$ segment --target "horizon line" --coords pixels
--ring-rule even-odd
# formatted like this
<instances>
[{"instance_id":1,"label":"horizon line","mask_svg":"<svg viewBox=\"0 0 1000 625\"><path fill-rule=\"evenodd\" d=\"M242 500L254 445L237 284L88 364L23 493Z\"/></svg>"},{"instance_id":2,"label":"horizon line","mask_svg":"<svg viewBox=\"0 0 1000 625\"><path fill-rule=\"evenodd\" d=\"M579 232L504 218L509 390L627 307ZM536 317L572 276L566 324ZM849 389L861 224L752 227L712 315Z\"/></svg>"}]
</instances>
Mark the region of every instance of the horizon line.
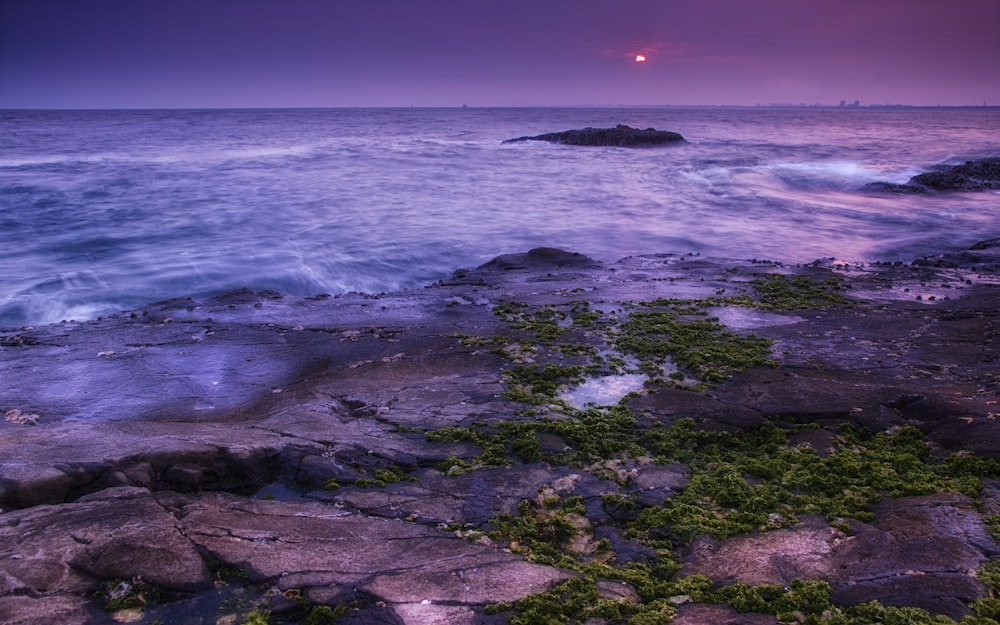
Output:
<instances>
[{"instance_id":1,"label":"horizon line","mask_svg":"<svg viewBox=\"0 0 1000 625\"><path fill-rule=\"evenodd\" d=\"M450 105L291 105L285 106L265 105L203 106L85 106L81 107L63 106L0 106L0 111L148 111L170 110L179 111L212 110L320 110L343 109L524 109L569 108L623 109L636 108L674 108L681 109L706 108L751 109L833 109L846 111L870 109L1000 109L1000 104L984 104L859 104L825 103L801 104L785 103L751 104L632 104L616 103L594 104L494 105L470 105L466 104Z\"/></svg>"}]
</instances>

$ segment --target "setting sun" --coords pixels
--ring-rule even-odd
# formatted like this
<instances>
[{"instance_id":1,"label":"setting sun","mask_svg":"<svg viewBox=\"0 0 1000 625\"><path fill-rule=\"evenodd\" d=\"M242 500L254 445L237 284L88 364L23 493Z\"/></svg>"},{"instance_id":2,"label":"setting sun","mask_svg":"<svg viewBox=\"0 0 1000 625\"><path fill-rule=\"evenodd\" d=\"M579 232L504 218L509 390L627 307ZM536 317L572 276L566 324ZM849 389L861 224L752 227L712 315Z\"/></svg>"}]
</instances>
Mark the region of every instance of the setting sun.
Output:
<instances>
[{"instance_id":1,"label":"setting sun","mask_svg":"<svg viewBox=\"0 0 1000 625\"><path fill-rule=\"evenodd\" d=\"M635 62L639 63L647 61L645 55L641 54L636 54L635 57Z\"/></svg>"}]
</instances>

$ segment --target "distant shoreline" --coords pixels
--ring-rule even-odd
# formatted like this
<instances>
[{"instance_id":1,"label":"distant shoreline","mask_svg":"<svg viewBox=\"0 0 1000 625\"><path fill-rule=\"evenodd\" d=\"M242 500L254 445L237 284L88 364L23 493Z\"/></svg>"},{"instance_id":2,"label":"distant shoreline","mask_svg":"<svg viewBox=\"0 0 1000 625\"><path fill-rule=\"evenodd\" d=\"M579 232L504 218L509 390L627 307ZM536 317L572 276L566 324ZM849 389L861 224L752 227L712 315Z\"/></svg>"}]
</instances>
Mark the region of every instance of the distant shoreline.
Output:
<instances>
[{"instance_id":1,"label":"distant shoreline","mask_svg":"<svg viewBox=\"0 0 1000 625\"><path fill-rule=\"evenodd\" d=\"M458 109L479 110L502 109L508 110L567 109L605 109L609 110L626 109L684 109L769 110L794 110L811 109L825 111L881 111L890 110L917 111L921 110L936 111L946 110L965 111L1000 111L1000 104L974 105L920 105L898 104L845 105L835 104L769 104L747 105L712 104L619 104L564 104L542 105L437 105L335 106L256 106L234 107L94 107L73 108L69 107L0 107L0 114L31 111L46 112L75 111L229 111L284 110L406 110L410 109L443 110Z\"/></svg>"}]
</instances>

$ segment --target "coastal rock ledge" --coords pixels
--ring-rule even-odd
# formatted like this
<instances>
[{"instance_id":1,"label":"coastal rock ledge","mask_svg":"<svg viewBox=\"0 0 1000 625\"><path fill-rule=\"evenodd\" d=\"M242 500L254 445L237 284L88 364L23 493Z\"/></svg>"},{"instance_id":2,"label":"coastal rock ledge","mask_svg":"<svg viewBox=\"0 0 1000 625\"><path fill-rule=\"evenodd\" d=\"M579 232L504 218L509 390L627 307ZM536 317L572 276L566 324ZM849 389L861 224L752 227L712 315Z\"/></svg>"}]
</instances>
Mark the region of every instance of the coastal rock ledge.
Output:
<instances>
[{"instance_id":1,"label":"coastal rock ledge","mask_svg":"<svg viewBox=\"0 0 1000 625\"><path fill-rule=\"evenodd\" d=\"M306 298L240 291L203 301L176 299L102 319L0 331L0 623L9 625L85 623L487 625L509 623L663 624L900 623L944 625L973 614L976 625L995 624L1000 608L1000 241L991 239L964 251L902 263L851 265L823 260L804 266L662 254L627 258L610 265L552 247L506 255L422 289L385 294Z\"/></svg>"},{"instance_id":2,"label":"coastal rock ledge","mask_svg":"<svg viewBox=\"0 0 1000 625\"><path fill-rule=\"evenodd\" d=\"M685 138L676 132L657 130L653 128L641 129L631 127L622 123L613 128L588 128L549 133L533 136L525 136L507 140L503 144L530 141L543 141L578 146L639 147L662 145L681 142L685 142Z\"/></svg>"}]
</instances>

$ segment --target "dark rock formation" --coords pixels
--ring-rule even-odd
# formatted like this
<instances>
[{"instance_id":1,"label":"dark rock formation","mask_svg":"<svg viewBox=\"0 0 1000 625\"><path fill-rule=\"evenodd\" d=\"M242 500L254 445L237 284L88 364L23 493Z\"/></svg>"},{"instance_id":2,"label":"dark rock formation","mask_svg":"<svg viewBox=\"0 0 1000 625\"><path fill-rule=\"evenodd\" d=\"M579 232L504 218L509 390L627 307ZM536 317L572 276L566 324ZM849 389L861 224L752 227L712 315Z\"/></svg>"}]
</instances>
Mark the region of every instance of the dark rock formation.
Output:
<instances>
[{"instance_id":1,"label":"dark rock formation","mask_svg":"<svg viewBox=\"0 0 1000 625\"><path fill-rule=\"evenodd\" d=\"M928 172L914 176L905 184L900 184L885 182L876 182L865 185L862 190L870 192L879 192L903 194L919 194L931 191L978 191L1000 189L1000 158L987 158L974 161L968 161L961 165L942 167L939 171Z\"/></svg>"},{"instance_id":2,"label":"dark rock formation","mask_svg":"<svg viewBox=\"0 0 1000 625\"><path fill-rule=\"evenodd\" d=\"M988 158L975 161L968 161L961 165L947 167L939 171L923 173L913 177L909 183L924 186L935 190L948 191L977 191L991 189L1000 189L1000 158Z\"/></svg>"},{"instance_id":3,"label":"dark rock formation","mask_svg":"<svg viewBox=\"0 0 1000 625\"><path fill-rule=\"evenodd\" d=\"M903 184L880 181L866 184L862 187L862 191L876 193L891 193L903 195L911 195L927 193L927 188L911 184Z\"/></svg>"},{"instance_id":4,"label":"dark rock formation","mask_svg":"<svg viewBox=\"0 0 1000 625\"><path fill-rule=\"evenodd\" d=\"M553 248L535 248L526 253L500 255L478 267L476 271L488 273L498 271L527 270L539 271L557 269L597 269L601 264L580 253L573 253Z\"/></svg>"},{"instance_id":5,"label":"dark rock formation","mask_svg":"<svg viewBox=\"0 0 1000 625\"><path fill-rule=\"evenodd\" d=\"M532 140L582 146L639 147L660 145L686 141L681 135L674 132L657 130L653 128L641 129L633 128L622 123L613 128L595 128L589 127L582 129L543 134L534 136L525 136L504 141L503 143L512 143Z\"/></svg>"}]
</instances>

